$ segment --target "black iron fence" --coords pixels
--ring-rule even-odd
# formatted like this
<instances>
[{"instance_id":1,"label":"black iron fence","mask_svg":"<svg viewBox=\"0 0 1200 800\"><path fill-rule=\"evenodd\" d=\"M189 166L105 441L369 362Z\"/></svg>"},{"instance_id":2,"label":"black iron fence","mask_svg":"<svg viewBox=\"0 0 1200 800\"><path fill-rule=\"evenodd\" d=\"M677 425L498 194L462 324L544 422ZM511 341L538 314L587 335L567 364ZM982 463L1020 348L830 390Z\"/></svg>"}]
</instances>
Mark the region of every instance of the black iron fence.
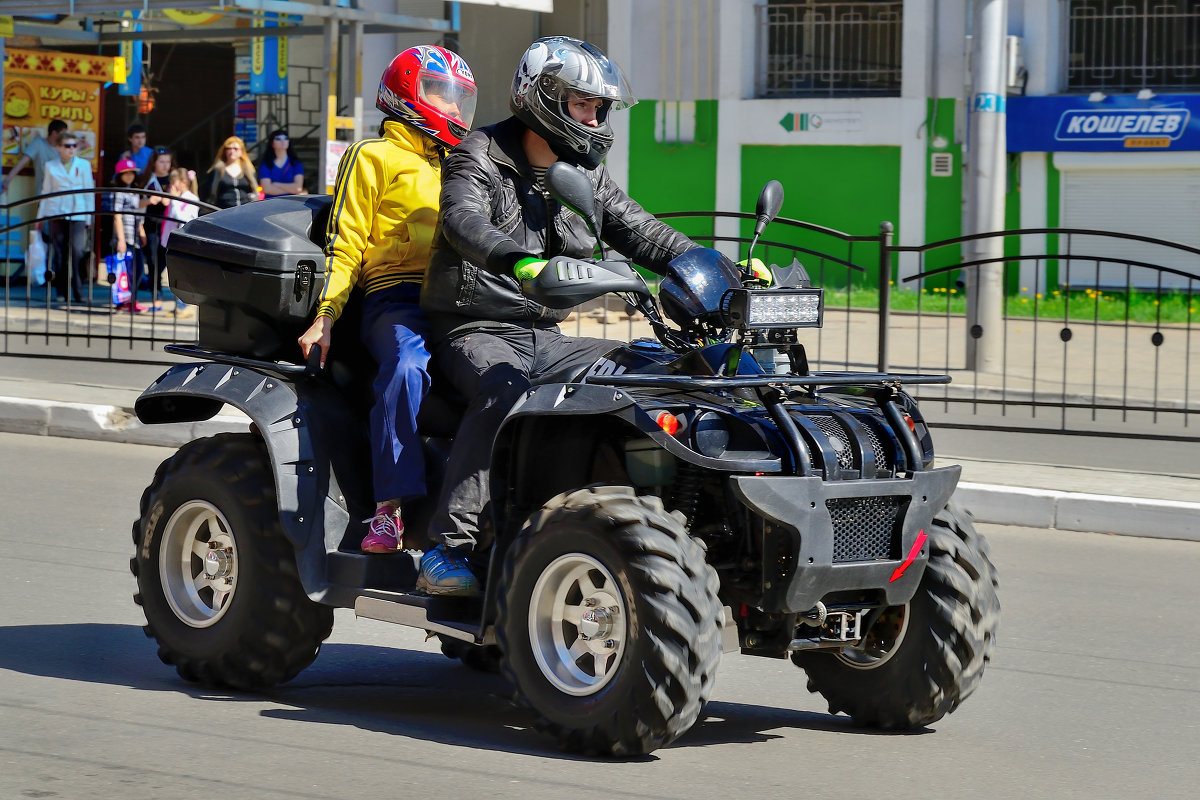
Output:
<instances>
[{"instance_id":1,"label":"black iron fence","mask_svg":"<svg viewBox=\"0 0 1200 800\"><path fill-rule=\"evenodd\" d=\"M813 369L859 369L950 373L951 385L913 387L928 414L936 414L938 425L1195 441L1200 404L1200 249L1135 235L1072 229L1028 229L961 237L915 246L894 244L890 223L870 235L854 235L794 220L778 219L758 244L754 255L781 266L798 260L827 295L824 328L803 334ZM172 315L173 297L143 289L139 298L162 311L114 312L107 279L96 268L108 246L96 237L87 283L91 306L54 302L48 285L33 285L23 273L22 247L8 246L0 308L0 354L157 362L175 360L161 349L166 343L195 341L195 320ZM697 241L745 254L754 215L683 211L659 215ZM583 311L567 331L616 338L648 335L650 330L611 304ZM998 331L967 318L968 294L983 269L998 273L1003 288ZM976 370L970 355L986 338L1000 358L990 366ZM1001 256L965 257L985 241L999 241ZM0 230L26 241L30 222L10 224Z\"/></svg>"},{"instance_id":2,"label":"black iron fence","mask_svg":"<svg viewBox=\"0 0 1200 800\"><path fill-rule=\"evenodd\" d=\"M89 358L151 362L164 361L163 344L195 339L196 323L194 315L177 313L178 305L168 286L169 276L156 281L150 264L158 264L158 257L145 259L146 264L129 286L130 302L118 308L112 290L119 273L110 270L105 258L112 254L113 197L117 192L135 194L140 198L157 197L198 207L202 212L216 209L211 205L162 192L133 188L100 187L93 189L58 192L0 204L0 257L3 295L0 299L0 353L14 355ZM72 292L72 272L77 268L55 244L49 231L51 221L77 216L65 214L20 219L19 210L49 198L81 194L93 195L96 208L90 218L85 255L78 267L84 296ZM44 260L41 269L26 261L34 240L39 240ZM163 220L140 210L121 212L140 219ZM63 298L57 297L56 274L66 290ZM131 253L140 242L126 243Z\"/></svg>"}]
</instances>

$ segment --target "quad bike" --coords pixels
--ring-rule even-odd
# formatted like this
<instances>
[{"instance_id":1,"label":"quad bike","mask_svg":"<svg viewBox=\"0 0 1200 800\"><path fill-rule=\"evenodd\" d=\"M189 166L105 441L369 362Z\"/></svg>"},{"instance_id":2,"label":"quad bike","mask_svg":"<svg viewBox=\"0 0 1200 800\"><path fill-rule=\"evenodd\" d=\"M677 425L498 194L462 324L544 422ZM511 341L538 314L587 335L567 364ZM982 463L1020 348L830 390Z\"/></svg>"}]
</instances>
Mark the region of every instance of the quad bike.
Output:
<instances>
[{"instance_id":1,"label":"quad bike","mask_svg":"<svg viewBox=\"0 0 1200 800\"><path fill-rule=\"evenodd\" d=\"M353 347L332 353L325 369L297 362L296 336L307 326L325 278L320 242L329 197L278 198L204 216L173 233L168 258L174 292L200 308L198 343L169 348L198 360L172 367L139 397L135 410L142 423L204 420L229 403L251 418L250 431L192 441L158 467L133 526L137 596L161 658L187 680L251 691L289 680L311 663L331 631L334 607L437 634L446 654L482 669L499 666L542 729L570 751L617 755L644 754L673 741L694 725L711 694L722 652L787 658L807 673L808 688L860 724L895 730L928 725L952 711L977 688L993 647L999 616L995 569L969 515L951 502L960 468L934 468L930 432L904 384L949 381L945 376L810 371L799 334L822 322L823 296L799 266L777 270L770 289L714 249L692 250L673 261L656 300L638 272L623 260L555 258L524 290L547 306L565 309L612 291L645 314L657 336L617 348L571 382L536 385L510 412L494 444L487 520L495 534L479 598L432 597L415 591L419 553L363 556L357 548L373 509L365 416L371 365L354 362ZM459 409L437 380L420 413L434 497ZM552 167L548 179L556 200L601 227L588 179L566 165ZM782 203L782 187L772 181L762 194L751 248ZM420 530L429 503L405 507L409 531Z\"/></svg>"}]
</instances>

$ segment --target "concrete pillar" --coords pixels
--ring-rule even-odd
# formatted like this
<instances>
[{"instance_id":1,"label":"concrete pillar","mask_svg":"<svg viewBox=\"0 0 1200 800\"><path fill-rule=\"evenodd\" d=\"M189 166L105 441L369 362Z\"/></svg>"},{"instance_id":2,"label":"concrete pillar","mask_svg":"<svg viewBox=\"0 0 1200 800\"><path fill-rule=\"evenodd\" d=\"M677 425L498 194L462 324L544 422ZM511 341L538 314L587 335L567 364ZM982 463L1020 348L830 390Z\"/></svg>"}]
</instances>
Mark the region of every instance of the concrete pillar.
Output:
<instances>
[{"instance_id":1,"label":"concrete pillar","mask_svg":"<svg viewBox=\"0 0 1200 800\"><path fill-rule=\"evenodd\" d=\"M1005 42L1007 31L1007 0L975 0L972 30L972 95L971 100L968 234L1004 230L1006 185ZM1004 248L1001 236L970 242L965 253L968 260L995 259L994 263L970 269L967 275L968 307L967 368L981 372L998 372L1002 369L1003 343L1002 307L1004 294L1002 257Z\"/></svg>"}]
</instances>

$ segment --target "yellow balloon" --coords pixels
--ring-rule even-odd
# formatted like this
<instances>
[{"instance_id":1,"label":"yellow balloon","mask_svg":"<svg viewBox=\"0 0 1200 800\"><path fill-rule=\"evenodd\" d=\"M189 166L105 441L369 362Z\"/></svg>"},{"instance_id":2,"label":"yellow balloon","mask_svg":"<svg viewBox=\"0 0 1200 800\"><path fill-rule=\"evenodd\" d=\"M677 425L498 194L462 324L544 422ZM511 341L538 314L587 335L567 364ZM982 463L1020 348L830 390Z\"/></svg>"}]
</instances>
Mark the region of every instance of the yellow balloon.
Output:
<instances>
[{"instance_id":1,"label":"yellow balloon","mask_svg":"<svg viewBox=\"0 0 1200 800\"><path fill-rule=\"evenodd\" d=\"M202 10L162 9L163 13L171 20L187 25L206 25L221 19L223 15L220 13Z\"/></svg>"}]
</instances>

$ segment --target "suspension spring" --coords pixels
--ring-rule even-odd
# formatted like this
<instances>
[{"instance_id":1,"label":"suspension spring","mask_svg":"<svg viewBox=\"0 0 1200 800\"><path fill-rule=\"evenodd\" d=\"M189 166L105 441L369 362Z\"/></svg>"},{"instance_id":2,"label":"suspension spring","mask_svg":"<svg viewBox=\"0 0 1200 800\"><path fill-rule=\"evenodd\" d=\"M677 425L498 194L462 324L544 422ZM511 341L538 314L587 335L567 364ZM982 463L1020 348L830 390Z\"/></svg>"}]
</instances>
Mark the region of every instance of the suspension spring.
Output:
<instances>
[{"instance_id":1,"label":"suspension spring","mask_svg":"<svg viewBox=\"0 0 1200 800\"><path fill-rule=\"evenodd\" d=\"M682 512L686 519L686 525L690 529L694 520L701 487L701 471L699 467L688 462L680 461L677 466L676 476L671 491L670 500L672 509Z\"/></svg>"}]
</instances>

